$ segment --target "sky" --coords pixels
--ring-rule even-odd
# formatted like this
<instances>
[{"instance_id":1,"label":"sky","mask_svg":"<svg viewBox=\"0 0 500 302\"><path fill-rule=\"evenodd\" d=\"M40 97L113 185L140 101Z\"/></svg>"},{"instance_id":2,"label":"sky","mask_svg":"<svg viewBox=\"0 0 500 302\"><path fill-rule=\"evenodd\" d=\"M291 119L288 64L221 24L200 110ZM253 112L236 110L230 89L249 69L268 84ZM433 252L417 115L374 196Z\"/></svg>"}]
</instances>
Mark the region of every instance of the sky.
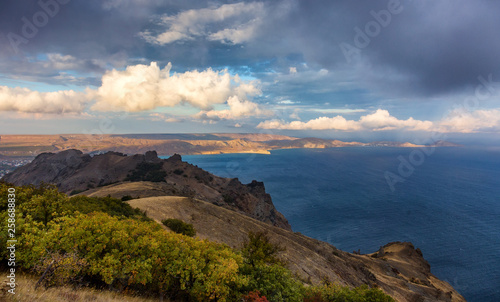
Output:
<instances>
[{"instance_id":1,"label":"sky","mask_svg":"<svg viewBox=\"0 0 500 302\"><path fill-rule=\"evenodd\" d=\"M500 145L500 5L499 1L433 0L308 1L290 0L246 1L74 0L41 0L37 1L1 1L0 9L0 134L37 134L82 133L88 134L213 132L266 133L366 141L383 140L422 142L443 139L459 142L483 142Z\"/></svg>"}]
</instances>

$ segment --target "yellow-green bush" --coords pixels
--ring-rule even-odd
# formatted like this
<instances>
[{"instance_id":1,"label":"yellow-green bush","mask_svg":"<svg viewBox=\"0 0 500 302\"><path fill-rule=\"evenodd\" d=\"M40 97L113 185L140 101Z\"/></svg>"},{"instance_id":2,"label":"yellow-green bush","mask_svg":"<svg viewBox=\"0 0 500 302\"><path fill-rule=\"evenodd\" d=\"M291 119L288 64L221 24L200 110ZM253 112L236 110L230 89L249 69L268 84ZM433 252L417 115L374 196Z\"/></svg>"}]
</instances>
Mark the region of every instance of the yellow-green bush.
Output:
<instances>
[{"instance_id":1,"label":"yellow-green bush","mask_svg":"<svg viewBox=\"0 0 500 302\"><path fill-rule=\"evenodd\" d=\"M370 288L365 285L351 289L351 288L330 283L320 286L311 287L306 290L305 295L304 302L380 302L395 302L392 298L379 289L375 288Z\"/></svg>"},{"instance_id":2,"label":"yellow-green bush","mask_svg":"<svg viewBox=\"0 0 500 302\"><path fill-rule=\"evenodd\" d=\"M49 184L38 187L30 186L16 187L16 265L26 270L44 275L42 285L49 286L82 281L95 285L106 285L113 288L146 291L155 294L167 295L174 300L205 301L237 301L250 292L258 292L272 302L314 301L319 302L337 301L388 302L394 301L380 290L366 287L351 289L330 284L318 287L305 288L284 265L278 254L283 250L271 242L265 233L251 233L241 252L236 252L225 245L197 239L180 234L165 231L160 224L146 218L144 214L117 199L109 198L93 198L82 196L69 198ZM7 198L10 185L0 182L0 244L6 245L8 223ZM6 248L0 251L0 261L6 258Z\"/></svg>"},{"instance_id":3,"label":"yellow-green bush","mask_svg":"<svg viewBox=\"0 0 500 302\"><path fill-rule=\"evenodd\" d=\"M177 294L177 291L186 293L200 301L216 299L223 302L231 294L231 290L240 286L245 281L237 273L242 259L226 246L209 242L196 240L186 236L167 232L154 222L146 222L130 219L119 219L104 213L95 212L90 214L82 214L72 217L61 217L50 222L48 230L41 233L36 225L31 225L20 238L20 259L24 268L33 268L42 259L46 258L48 252L56 252L61 254L74 253L86 261L87 267L80 273L88 279L99 280L111 286L121 289L128 286L132 288L136 285L152 285L162 292L169 294Z\"/></svg>"}]
</instances>

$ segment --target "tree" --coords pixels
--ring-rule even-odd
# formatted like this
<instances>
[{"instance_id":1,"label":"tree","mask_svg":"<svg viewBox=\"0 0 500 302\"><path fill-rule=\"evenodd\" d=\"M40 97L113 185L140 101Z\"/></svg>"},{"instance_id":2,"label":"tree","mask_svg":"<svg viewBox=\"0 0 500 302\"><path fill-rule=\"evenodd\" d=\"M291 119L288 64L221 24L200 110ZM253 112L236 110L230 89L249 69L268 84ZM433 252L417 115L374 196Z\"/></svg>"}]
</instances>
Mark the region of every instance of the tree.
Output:
<instances>
[{"instance_id":1,"label":"tree","mask_svg":"<svg viewBox=\"0 0 500 302\"><path fill-rule=\"evenodd\" d=\"M254 232L250 231L248 235L248 240L245 242L241 251L244 258L246 262L252 266L255 266L259 264L272 264L281 263L281 261L278 257L278 253L284 251L284 248L270 242L270 238L268 236L265 232Z\"/></svg>"}]
</instances>

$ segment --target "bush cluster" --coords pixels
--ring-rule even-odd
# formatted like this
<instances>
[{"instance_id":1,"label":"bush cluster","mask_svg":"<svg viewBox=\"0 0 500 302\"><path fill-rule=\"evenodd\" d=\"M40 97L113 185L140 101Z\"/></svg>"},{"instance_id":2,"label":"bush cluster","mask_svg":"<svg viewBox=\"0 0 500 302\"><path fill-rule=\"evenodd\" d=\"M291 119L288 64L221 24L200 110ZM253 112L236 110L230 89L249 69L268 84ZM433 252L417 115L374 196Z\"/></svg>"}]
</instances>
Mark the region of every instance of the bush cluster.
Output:
<instances>
[{"instance_id":1,"label":"bush cluster","mask_svg":"<svg viewBox=\"0 0 500 302\"><path fill-rule=\"evenodd\" d=\"M177 219L164 219L166 220L162 220L162 223L173 231L179 234L182 234L190 237L194 237L196 234L196 232L192 224L190 224L186 223L181 220Z\"/></svg>"},{"instance_id":2,"label":"bush cluster","mask_svg":"<svg viewBox=\"0 0 500 302\"><path fill-rule=\"evenodd\" d=\"M127 181L141 181L162 182L166 182L165 177L167 176L167 172L163 170L163 163L153 163L141 162L136 166L135 170L130 171L130 172L125 179Z\"/></svg>"},{"instance_id":3,"label":"bush cluster","mask_svg":"<svg viewBox=\"0 0 500 302\"><path fill-rule=\"evenodd\" d=\"M286 268L278 256L283 249L272 243L265 233L250 233L248 240L239 252L225 245L166 231L158 223L146 218L142 212L117 199L80 196L69 198L52 186L44 185L40 187L28 186L16 187L17 207L16 219L17 223L16 237L19 245L16 264L20 268L41 275L39 285L54 286L69 283L108 287L117 290L134 291L169 297L173 301L287 301L376 301L381 302L394 301L379 290L365 287L353 289L331 285L307 288ZM5 246L7 238L7 190L10 186L0 182L0 244ZM189 233L189 225L179 220L175 225L180 226L181 233ZM6 249L0 251L0 260L6 259Z\"/></svg>"},{"instance_id":4,"label":"bush cluster","mask_svg":"<svg viewBox=\"0 0 500 302\"><path fill-rule=\"evenodd\" d=\"M343 287L335 284L328 283L321 286L312 287L306 290L303 302L343 302L347 301L354 302L394 302L394 300L379 289L375 288L370 288L365 285L352 289L347 287Z\"/></svg>"}]
</instances>

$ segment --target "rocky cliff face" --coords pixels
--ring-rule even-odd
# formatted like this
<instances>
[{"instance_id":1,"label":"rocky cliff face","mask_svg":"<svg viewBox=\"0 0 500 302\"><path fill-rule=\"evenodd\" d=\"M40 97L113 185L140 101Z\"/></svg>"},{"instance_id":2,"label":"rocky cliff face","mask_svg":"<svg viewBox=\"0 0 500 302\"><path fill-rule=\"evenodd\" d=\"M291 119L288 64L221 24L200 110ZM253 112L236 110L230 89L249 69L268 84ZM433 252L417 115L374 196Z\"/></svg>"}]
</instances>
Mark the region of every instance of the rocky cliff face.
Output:
<instances>
[{"instance_id":1,"label":"rocky cliff face","mask_svg":"<svg viewBox=\"0 0 500 302\"><path fill-rule=\"evenodd\" d=\"M376 253L364 255L353 254L342 251L327 243L313 239L303 235L269 225L232 211L192 198L162 196L129 200L129 204L147 212L150 217L158 221L168 218L177 218L194 225L199 238L223 243L238 249L242 247L249 231L266 233L272 242L285 248L279 255L287 264L288 268L306 283L317 284L329 280L338 284L353 286L358 286L366 284L372 287L379 287L397 301L406 302L429 302L433 301L464 302L464 298L447 283L436 278L431 272L430 267L420 251L408 242L396 242L387 244Z\"/></svg>"},{"instance_id":2,"label":"rocky cliff face","mask_svg":"<svg viewBox=\"0 0 500 302\"><path fill-rule=\"evenodd\" d=\"M78 150L69 150L58 153L44 153L39 155L29 164L19 168L2 179L16 185L39 184L43 182L55 184L62 191L68 194L81 194L98 196L104 194L119 198L125 195L136 197L165 196L181 196L197 198L238 212L267 223L289 230L292 229L285 217L277 211L272 202L270 195L265 192L264 183L255 181L246 185L241 183L238 179L221 178L188 163L182 161L181 156L177 154L167 159L160 159L155 151L149 151L144 154L138 154L130 156L116 152L110 152L93 157ZM110 193L106 190L108 186L116 186L131 181L149 181L154 189L137 191L133 190L126 191L120 190Z\"/></svg>"},{"instance_id":3,"label":"rocky cliff face","mask_svg":"<svg viewBox=\"0 0 500 302\"><path fill-rule=\"evenodd\" d=\"M149 216L157 221L167 218L177 218L194 225L200 238L223 243L235 248L241 247L249 231L266 232L273 242L285 248L281 256L291 270L306 283L317 284L325 279L344 285L357 286L364 284L379 287L398 301L411 302L434 301L463 302L464 298L448 284L432 275L429 265L420 251L410 243L391 243L381 247L378 252L366 255L352 254L337 249L329 244L292 232L287 220L275 208L262 182L253 181L249 184L243 184L237 179L222 178L182 161L180 154L161 160L154 151L129 156L115 152L92 156L77 150L68 150L56 154L52 153L40 154L33 162L14 171L3 179L16 185L39 184L43 182L56 184L62 192L95 196L111 196L119 198L126 195L137 198L129 201L131 205L147 212Z\"/></svg>"}]
</instances>

